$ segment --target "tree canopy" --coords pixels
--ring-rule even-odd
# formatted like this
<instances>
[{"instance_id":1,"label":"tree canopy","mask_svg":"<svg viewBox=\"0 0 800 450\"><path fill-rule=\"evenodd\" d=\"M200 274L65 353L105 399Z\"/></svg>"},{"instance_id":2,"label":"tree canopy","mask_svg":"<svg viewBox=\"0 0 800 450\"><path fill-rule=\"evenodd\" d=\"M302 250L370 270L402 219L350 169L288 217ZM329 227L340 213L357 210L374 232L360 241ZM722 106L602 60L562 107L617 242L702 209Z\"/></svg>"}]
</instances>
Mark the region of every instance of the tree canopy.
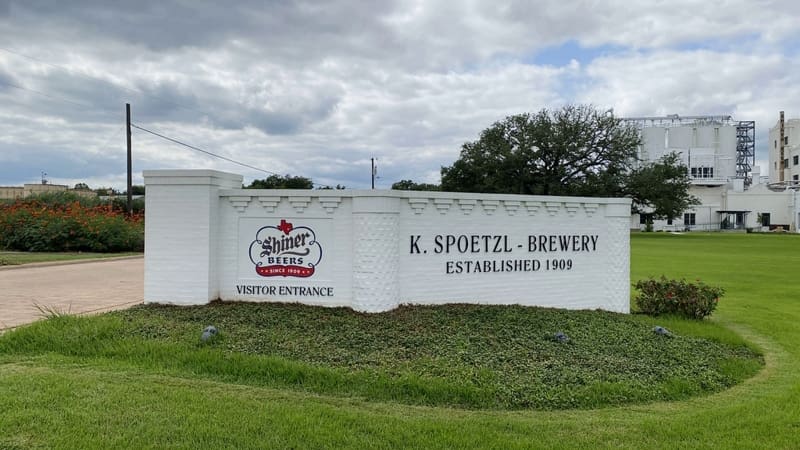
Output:
<instances>
[{"instance_id":1,"label":"tree canopy","mask_svg":"<svg viewBox=\"0 0 800 450\"><path fill-rule=\"evenodd\" d=\"M451 166L442 168L442 190L553 195L608 195L619 193L605 191L610 188L618 188L616 181L620 174L629 169L635 158L640 139L638 131L627 125L610 111L600 111L590 106L570 106L557 110L542 110L535 114L525 113L507 117L483 131L477 141L463 144L459 159Z\"/></svg>"},{"instance_id":2,"label":"tree canopy","mask_svg":"<svg viewBox=\"0 0 800 450\"><path fill-rule=\"evenodd\" d=\"M247 189L313 189L313 183L311 179L306 177L286 175L279 175L275 174L263 179L254 180L250 185L244 187Z\"/></svg>"},{"instance_id":3,"label":"tree canopy","mask_svg":"<svg viewBox=\"0 0 800 450\"><path fill-rule=\"evenodd\" d=\"M412 180L402 180L392 184L391 189L394 190L403 190L426 191L437 191L441 190L440 185L425 183L417 183Z\"/></svg>"},{"instance_id":4,"label":"tree canopy","mask_svg":"<svg viewBox=\"0 0 800 450\"><path fill-rule=\"evenodd\" d=\"M641 143L639 131L614 115L612 111L602 111L588 105L569 105L557 110L543 109L536 113L525 113L507 117L484 130L476 141L463 144L459 158L450 167L442 167L442 190L448 191L545 195L566 195L612 197L628 196L633 199L633 212L649 211L657 218L677 217L685 208L698 203L688 192L690 184L687 171L675 154L655 162L637 165L637 150Z\"/></svg>"},{"instance_id":5,"label":"tree canopy","mask_svg":"<svg viewBox=\"0 0 800 450\"><path fill-rule=\"evenodd\" d=\"M652 219L667 219L679 217L686 210L700 203L698 199L689 193L691 182L686 167L680 163L679 155L673 152L664 156L655 162L645 163L634 169L628 174L625 189L627 196L631 198L633 212L651 214Z\"/></svg>"}]
</instances>

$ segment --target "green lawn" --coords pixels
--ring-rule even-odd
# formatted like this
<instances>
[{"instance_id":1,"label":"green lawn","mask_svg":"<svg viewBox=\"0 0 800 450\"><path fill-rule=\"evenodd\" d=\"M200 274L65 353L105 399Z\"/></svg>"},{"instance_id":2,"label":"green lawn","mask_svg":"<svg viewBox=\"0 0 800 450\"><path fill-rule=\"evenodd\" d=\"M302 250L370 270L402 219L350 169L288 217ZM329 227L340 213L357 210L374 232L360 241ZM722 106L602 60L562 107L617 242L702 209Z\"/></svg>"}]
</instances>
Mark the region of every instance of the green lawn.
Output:
<instances>
[{"instance_id":1,"label":"green lawn","mask_svg":"<svg viewBox=\"0 0 800 450\"><path fill-rule=\"evenodd\" d=\"M9 265L16 265L32 263L64 261L118 257L123 256L141 255L141 253L98 253L76 252L29 252L7 251L0 251L0 266Z\"/></svg>"},{"instance_id":2,"label":"green lawn","mask_svg":"<svg viewBox=\"0 0 800 450\"><path fill-rule=\"evenodd\" d=\"M680 401L638 404L596 409L491 411L401 404L397 402L313 392L247 383L246 373L237 381L188 376L162 364L164 356L155 347L148 360L108 362L108 354L86 359L70 355L85 353L82 340L53 342L50 334L29 335L31 348L58 348L58 352L0 355L0 448L108 448L112 447L241 448L397 448L567 448L797 448L800 438L800 301L794 270L800 262L800 235L694 234L674 235L655 233L632 235L632 280L664 274L671 277L699 278L727 289L712 322L736 331L762 350L767 364L757 375L727 390ZM666 323L684 334L708 334L709 325L675 321ZM237 370L237 358L228 356L229 373ZM105 321L98 320L95 336L103 337ZM230 336L225 336L224 345L235 343ZM83 323L64 321L67 326Z\"/></svg>"}]
</instances>

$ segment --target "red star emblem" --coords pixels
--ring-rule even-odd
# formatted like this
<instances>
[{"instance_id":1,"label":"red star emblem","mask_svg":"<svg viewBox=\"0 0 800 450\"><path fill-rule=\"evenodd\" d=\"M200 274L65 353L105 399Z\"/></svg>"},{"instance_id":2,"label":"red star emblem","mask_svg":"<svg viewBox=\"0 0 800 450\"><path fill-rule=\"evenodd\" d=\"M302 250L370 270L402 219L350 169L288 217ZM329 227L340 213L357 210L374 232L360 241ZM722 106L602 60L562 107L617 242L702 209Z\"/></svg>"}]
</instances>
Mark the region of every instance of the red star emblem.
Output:
<instances>
[{"instance_id":1,"label":"red star emblem","mask_svg":"<svg viewBox=\"0 0 800 450\"><path fill-rule=\"evenodd\" d=\"M291 223L287 222L283 219L282 219L277 229L283 232L287 235L290 233L293 228L293 226Z\"/></svg>"}]
</instances>

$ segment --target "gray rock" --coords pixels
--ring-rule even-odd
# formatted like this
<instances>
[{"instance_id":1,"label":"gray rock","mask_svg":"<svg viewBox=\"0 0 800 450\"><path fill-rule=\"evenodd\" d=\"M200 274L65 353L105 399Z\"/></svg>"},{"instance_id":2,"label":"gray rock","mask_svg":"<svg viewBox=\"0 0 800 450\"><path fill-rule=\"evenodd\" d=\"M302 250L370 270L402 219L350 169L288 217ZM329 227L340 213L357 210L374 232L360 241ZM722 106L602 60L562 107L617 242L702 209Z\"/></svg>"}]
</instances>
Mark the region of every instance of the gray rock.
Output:
<instances>
[{"instance_id":1,"label":"gray rock","mask_svg":"<svg viewBox=\"0 0 800 450\"><path fill-rule=\"evenodd\" d=\"M668 330L667 329L660 326L656 326L653 328L653 332L658 335L670 337L672 337L672 333Z\"/></svg>"},{"instance_id":2,"label":"gray rock","mask_svg":"<svg viewBox=\"0 0 800 450\"><path fill-rule=\"evenodd\" d=\"M570 341L569 337L565 334L560 331L555 333L553 337L555 341L562 343L566 343Z\"/></svg>"},{"instance_id":3,"label":"gray rock","mask_svg":"<svg viewBox=\"0 0 800 450\"><path fill-rule=\"evenodd\" d=\"M205 342L213 338L218 334L218 330L213 326L207 326L203 331L201 337L201 341Z\"/></svg>"}]
</instances>

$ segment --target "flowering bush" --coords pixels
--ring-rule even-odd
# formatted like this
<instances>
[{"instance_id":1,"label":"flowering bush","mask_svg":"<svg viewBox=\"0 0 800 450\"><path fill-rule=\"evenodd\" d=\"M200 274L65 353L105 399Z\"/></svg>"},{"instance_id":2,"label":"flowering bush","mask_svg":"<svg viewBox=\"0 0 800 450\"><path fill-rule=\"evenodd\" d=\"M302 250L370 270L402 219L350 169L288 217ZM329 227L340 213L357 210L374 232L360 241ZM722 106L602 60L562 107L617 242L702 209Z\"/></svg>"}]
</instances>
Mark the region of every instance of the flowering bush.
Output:
<instances>
[{"instance_id":1,"label":"flowering bush","mask_svg":"<svg viewBox=\"0 0 800 450\"><path fill-rule=\"evenodd\" d=\"M668 279L663 276L659 279L639 280L634 286L639 290L639 295L634 299L639 310L646 314L657 315L664 313L671 313L694 319L702 319L712 313L724 291L721 287L708 286L699 280L694 284L683 279L679 280Z\"/></svg>"},{"instance_id":2,"label":"flowering bush","mask_svg":"<svg viewBox=\"0 0 800 450\"><path fill-rule=\"evenodd\" d=\"M81 199L74 196L62 195L45 195L25 198L10 202L0 203L0 248L24 251L79 251L102 252L142 251L144 246L144 229L143 214L138 214L128 217L122 212L114 209L111 204L97 199Z\"/></svg>"}]
</instances>

